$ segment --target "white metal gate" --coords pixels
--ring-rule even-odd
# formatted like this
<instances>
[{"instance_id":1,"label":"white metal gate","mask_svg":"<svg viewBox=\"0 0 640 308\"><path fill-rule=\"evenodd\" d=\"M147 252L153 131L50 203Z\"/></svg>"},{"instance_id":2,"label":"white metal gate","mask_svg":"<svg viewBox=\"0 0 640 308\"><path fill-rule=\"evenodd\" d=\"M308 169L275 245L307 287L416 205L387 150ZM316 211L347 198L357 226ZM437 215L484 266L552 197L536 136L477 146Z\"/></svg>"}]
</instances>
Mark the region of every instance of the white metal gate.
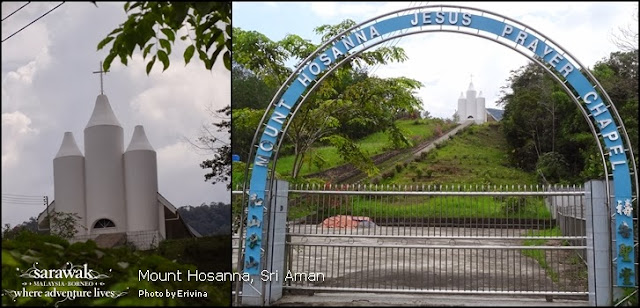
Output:
<instances>
[{"instance_id":1,"label":"white metal gate","mask_svg":"<svg viewBox=\"0 0 640 308\"><path fill-rule=\"evenodd\" d=\"M531 294L560 296L588 294L587 270L584 260L586 240L584 226L583 187L569 187L511 186L507 187L483 186L434 186L406 187L354 186L294 187L289 190L289 215L287 239L287 272L282 274L285 288L291 290L418 293L481 294Z\"/></svg>"}]
</instances>

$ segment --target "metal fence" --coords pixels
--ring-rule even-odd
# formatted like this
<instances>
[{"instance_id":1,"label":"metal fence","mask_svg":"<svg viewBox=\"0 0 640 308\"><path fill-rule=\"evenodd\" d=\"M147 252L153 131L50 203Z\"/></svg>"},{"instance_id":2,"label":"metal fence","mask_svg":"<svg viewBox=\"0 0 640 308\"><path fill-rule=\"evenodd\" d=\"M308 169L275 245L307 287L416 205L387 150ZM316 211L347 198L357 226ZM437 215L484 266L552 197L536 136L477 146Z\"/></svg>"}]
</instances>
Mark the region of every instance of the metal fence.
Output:
<instances>
[{"instance_id":1,"label":"metal fence","mask_svg":"<svg viewBox=\"0 0 640 308\"><path fill-rule=\"evenodd\" d=\"M563 235L570 236L583 237L578 239L569 239L568 241L571 245L578 246L586 246L586 223L584 203L584 196L568 196L557 195L553 196L549 196L546 201L554 216L557 225ZM585 264L586 264L586 250L579 250L578 253ZM566 190L565 188L559 187L551 190L558 191ZM569 188L569 191L574 191L574 188Z\"/></svg>"},{"instance_id":2,"label":"metal fence","mask_svg":"<svg viewBox=\"0 0 640 308\"><path fill-rule=\"evenodd\" d=\"M501 186L409 186L339 185L335 186L290 186L288 202L287 271L281 274L286 289L292 290L415 293L579 295L587 294L587 269L579 256L586 250L583 225L559 223L566 215L570 203L572 213L582 215L583 187Z\"/></svg>"}]
</instances>

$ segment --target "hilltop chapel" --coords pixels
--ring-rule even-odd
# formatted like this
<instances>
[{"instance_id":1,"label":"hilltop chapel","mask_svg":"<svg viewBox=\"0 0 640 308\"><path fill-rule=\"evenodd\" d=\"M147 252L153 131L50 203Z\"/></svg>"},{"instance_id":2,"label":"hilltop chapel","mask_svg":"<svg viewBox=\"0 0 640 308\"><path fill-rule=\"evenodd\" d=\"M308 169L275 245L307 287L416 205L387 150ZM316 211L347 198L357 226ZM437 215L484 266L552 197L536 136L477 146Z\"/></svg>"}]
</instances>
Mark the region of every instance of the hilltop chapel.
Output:
<instances>
[{"instance_id":1,"label":"hilltop chapel","mask_svg":"<svg viewBox=\"0 0 640 308\"><path fill-rule=\"evenodd\" d=\"M101 92L97 97L93 111L84 130L84 156L77 145L72 132L65 132L59 150L53 160L54 174L54 199L38 217L38 225L41 230L51 230L49 215L53 211L77 214L81 218L76 223L77 232L72 242L94 239L100 247L110 247L130 243L143 250L157 247L159 242L165 239L201 236L184 221L175 207L158 192L158 177L156 152L150 143L141 124L136 126L128 146L125 151L123 129L102 89L102 76L103 72L100 68Z\"/></svg>"},{"instance_id":2,"label":"hilltop chapel","mask_svg":"<svg viewBox=\"0 0 640 308\"><path fill-rule=\"evenodd\" d=\"M473 121L477 124L481 124L487 122L487 112L485 106L485 98L483 97L481 91L476 97L476 92L474 88L473 82L471 81L468 88L466 92L466 98L461 91L461 95L458 101L458 105L457 114L459 123L463 123L469 121Z\"/></svg>"}]
</instances>

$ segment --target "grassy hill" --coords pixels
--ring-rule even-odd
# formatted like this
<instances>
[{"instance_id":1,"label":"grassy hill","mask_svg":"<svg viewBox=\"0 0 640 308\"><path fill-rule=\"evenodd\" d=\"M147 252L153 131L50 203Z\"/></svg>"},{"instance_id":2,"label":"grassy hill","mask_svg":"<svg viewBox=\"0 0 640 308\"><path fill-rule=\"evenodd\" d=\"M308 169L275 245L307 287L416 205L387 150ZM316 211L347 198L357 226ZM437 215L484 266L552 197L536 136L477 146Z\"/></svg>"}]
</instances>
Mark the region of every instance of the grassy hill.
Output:
<instances>
[{"instance_id":1,"label":"grassy hill","mask_svg":"<svg viewBox=\"0 0 640 308\"><path fill-rule=\"evenodd\" d=\"M476 125L468 127L449 140L439 145L435 149L416 158L412 161L397 163L384 170L381 174L373 178L365 179L364 184L399 185L413 187L425 185L434 185L463 186L468 190L482 189L478 185L536 185L536 176L520 170L509 165L505 139L502 133L500 123ZM312 198L300 198L289 202L289 219L309 218L315 222L330 216L346 214L371 217L375 219L433 219L447 218L508 219L516 217L520 219L550 219L550 215L541 198L533 197L529 198L459 197L412 197L408 196L388 197L350 196L325 204L318 205Z\"/></svg>"},{"instance_id":2,"label":"grassy hill","mask_svg":"<svg viewBox=\"0 0 640 308\"><path fill-rule=\"evenodd\" d=\"M522 171L509 165L505 139L502 133L500 123L488 123L483 125L472 125L445 143L438 145L436 149L422 155L414 161L407 163L399 163L375 178L369 179L367 183L382 184L397 184L406 185L410 184L443 185L449 184L458 185L490 185L537 184L535 175Z\"/></svg>"},{"instance_id":3,"label":"grassy hill","mask_svg":"<svg viewBox=\"0 0 640 308\"><path fill-rule=\"evenodd\" d=\"M440 119L419 119L415 120L398 120L397 125L414 144L416 144L434 137L438 131L445 131L455 126L455 124L446 122ZM345 163L333 146L320 146L314 148L308 153L304 164L301 169L300 176L308 175L341 165ZM377 132L362 139L357 142L361 149L370 157L394 149L386 132ZM276 166L278 174L282 176L287 176L291 175L293 167L294 155L284 155L279 158Z\"/></svg>"}]
</instances>

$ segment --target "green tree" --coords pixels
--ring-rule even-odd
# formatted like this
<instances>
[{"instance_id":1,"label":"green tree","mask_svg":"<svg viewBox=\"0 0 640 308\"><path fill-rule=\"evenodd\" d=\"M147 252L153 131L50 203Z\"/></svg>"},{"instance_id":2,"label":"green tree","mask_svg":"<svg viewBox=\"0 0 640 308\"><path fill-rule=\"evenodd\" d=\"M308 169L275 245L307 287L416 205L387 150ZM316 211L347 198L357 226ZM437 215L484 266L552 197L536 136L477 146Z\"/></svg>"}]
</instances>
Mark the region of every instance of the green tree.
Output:
<instances>
[{"instance_id":1,"label":"green tree","mask_svg":"<svg viewBox=\"0 0 640 308\"><path fill-rule=\"evenodd\" d=\"M228 137L231 133L231 109L229 105L224 108L217 110L219 121L204 127L201 135L197 140L197 148L205 150L213 155L213 158L203 161L200 165L201 168L208 170L205 176L205 181L211 180L212 184L219 183L226 183L227 189L231 189L231 144L216 136L215 132L224 132Z\"/></svg>"},{"instance_id":2,"label":"green tree","mask_svg":"<svg viewBox=\"0 0 640 308\"><path fill-rule=\"evenodd\" d=\"M98 51L111 43L111 47L103 63L103 69L107 71L113 61L117 56L125 66L138 46L144 58L148 55L152 55L146 66L146 72L149 73L157 60L163 64L163 71L170 66L169 56L179 31L184 28L187 33L179 38L189 43L183 54L185 65L189 63L196 51L199 57L204 63L207 69L211 69L218 57L224 50L223 61L227 69L231 69L230 43L231 31L230 19L231 15L231 2L147 2L138 1L124 3L124 9L128 16L126 21L107 35L97 46Z\"/></svg>"},{"instance_id":3,"label":"green tree","mask_svg":"<svg viewBox=\"0 0 640 308\"><path fill-rule=\"evenodd\" d=\"M232 76L232 91L233 95L231 105L233 110L244 108L261 109L266 109L270 101L277 90L277 86L271 86L261 77L237 63L233 61L231 70Z\"/></svg>"},{"instance_id":4,"label":"green tree","mask_svg":"<svg viewBox=\"0 0 640 308\"><path fill-rule=\"evenodd\" d=\"M545 185L557 183L563 179L567 178L567 174L568 164L564 161L564 157L560 154L556 152L548 152L541 155L537 162L536 167L536 172L538 176L539 181L545 184Z\"/></svg>"},{"instance_id":5,"label":"green tree","mask_svg":"<svg viewBox=\"0 0 640 308\"><path fill-rule=\"evenodd\" d=\"M232 122L233 128L231 131L233 143L232 144L232 149L233 153L239 155L242 161L247 161L252 139L255 133L255 130L259 123L264 111L262 110L247 108L243 108L235 109L234 107L232 115Z\"/></svg>"},{"instance_id":6,"label":"green tree","mask_svg":"<svg viewBox=\"0 0 640 308\"><path fill-rule=\"evenodd\" d=\"M78 228L87 228L78 224L81 218L78 214L74 213L70 213L54 211L49 214L51 233L65 239L70 239L74 237L78 232Z\"/></svg>"},{"instance_id":7,"label":"green tree","mask_svg":"<svg viewBox=\"0 0 640 308\"><path fill-rule=\"evenodd\" d=\"M294 178L298 176L306 154L315 143L320 142L334 144L345 161L353 163L364 171L372 172L376 170L371 161L354 143L354 138L360 137L364 127L368 133L379 130L390 130L395 145L409 144L394 124L397 113L418 110L421 102L414 94L421 84L417 81L406 78L384 79L368 77L367 66L407 60L403 49L396 47L382 47L374 50L363 52L328 76L309 97L293 119L285 138L295 157L294 168L292 174ZM285 64L290 61L299 62L316 50L318 46L296 35L288 35L276 43L259 32L233 28L233 61L252 72L266 84L274 89L286 80L291 71ZM316 28L316 33L321 34L323 42L354 24L352 20L346 20L336 25L324 25Z\"/></svg>"},{"instance_id":8,"label":"green tree","mask_svg":"<svg viewBox=\"0 0 640 308\"><path fill-rule=\"evenodd\" d=\"M506 107L502 124L510 150L512 162L525 170L543 172L547 182L567 181L580 183L588 179L602 177L604 172L596 142L582 114L561 87L539 67L531 64L513 72L509 80L510 93L504 93L500 101ZM637 50L629 52L615 52L595 65L592 71L609 95L620 114L628 133L634 153L638 153L638 54Z\"/></svg>"},{"instance_id":9,"label":"green tree","mask_svg":"<svg viewBox=\"0 0 640 308\"><path fill-rule=\"evenodd\" d=\"M636 164L639 155L638 148L638 73L638 51L637 46L635 50L624 52L612 52L609 57L600 61L594 66L593 72L595 76L610 96L618 111L623 121L629 137L633 151L636 156Z\"/></svg>"},{"instance_id":10,"label":"green tree","mask_svg":"<svg viewBox=\"0 0 640 308\"><path fill-rule=\"evenodd\" d=\"M179 31L183 30L187 33L179 38L188 43L183 55L185 65L189 63L196 51L206 68L210 71L221 53L225 68L231 70L231 2L139 2L126 2L123 7L128 16L126 21L107 35L97 46L98 51L111 44L110 50L103 62L103 69L107 71L117 55L125 66L138 46L146 60L147 55L152 54L146 66L146 73L149 74L157 59L162 63L164 72L170 65L169 57ZM211 124L197 139L197 148L209 150L213 158L204 161L199 165L204 169L212 169L205 176L205 181L212 180L213 184L220 182L229 182L231 169L231 146L215 136L213 131L223 132L231 130L230 117L230 106L217 111L224 116L220 122ZM230 189L230 182L226 185Z\"/></svg>"}]
</instances>

